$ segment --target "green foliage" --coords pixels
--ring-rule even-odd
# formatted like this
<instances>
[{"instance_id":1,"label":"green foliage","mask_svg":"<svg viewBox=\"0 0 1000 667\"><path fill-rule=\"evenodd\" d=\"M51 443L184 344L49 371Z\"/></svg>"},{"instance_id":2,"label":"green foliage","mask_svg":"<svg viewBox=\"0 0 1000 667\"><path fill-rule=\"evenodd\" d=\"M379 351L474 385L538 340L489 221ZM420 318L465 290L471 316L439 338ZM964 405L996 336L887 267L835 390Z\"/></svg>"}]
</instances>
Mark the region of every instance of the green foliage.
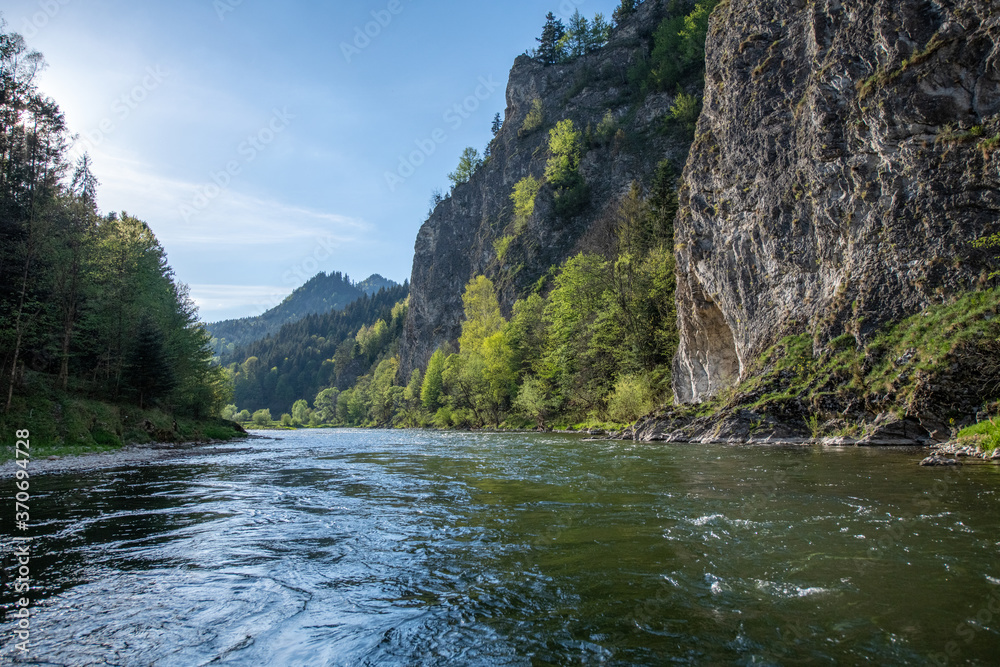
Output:
<instances>
[{"instance_id":1,"label":"green foliage","mask_svg":"<svg viewBox=\"0 0 1000 667\"><path fill-rule=\"evenodd\" d=\"M517 394L514 404L515 409L526 417L535 421L539 428L545 428L547 422L557 406L557 401L552 398L547 383L537 378L529 378L524 381Z\"/></svg>"},{"instance_id":2,"label":"green foliage","mask_svg":"<svg viewBox=\"0 0 1000 667\"><path fill-rule=\"evenodd\" d=\"M373 294L383 287L388 288L396 285L376 273L360 283L352 283L349 277L339 272L318 274L296 289L278 305L258 316L218 322L205 325L212 339L213 353L221 358L223 365L235 360L232 355L236 347L248 345L278 332L283 325L298 321L310 315L326 313L332 310L342 310L349 304L366 294Z\"/></svg>"},{"instance_id":3,"label":"green foliage","mask_svg":"<svg viewBox=\"0 0 1000 667\"><path fill-rule=\"evenodd\" d=\"M291 415L287 413L283 413L280 418L280 422L282 426L288 428L292 427L293 423L293 419Z\"/></svg>"},{"instance_id":4,"label":"green foliage","mask_svg":"<svg viewBox=\"0 0 1000 667\"><path fill-rule=\"evenodd\" d=\"M544 120L544 111L542 103L539 98L534 98L531 103L531 107L526 115L522 124L518 131L518 137L525 137L543 126Z\"/></svg>"},{"instance_id":5,"label":"green foliage","mask_svg":"<svg viewBox=\"0 0 1000 667\"><path fill-rule=\"evenodd\" d=\"M236 405L230 404L225 406L220 413L221 418L231 421L237 419L237 415L238 409Z\"/></svg>"},{"instance_id":6,"label":"green foliage","mask_svg":"<svg viewBox=\"0 0 1000 667\"><path fill-rule=\"evenodd\" d=\"M284 326L272 337L236 350L236 357L243 362L228 367L234 378L236 403L251 410L266 407L278 414L289 411L295 400L314 398L322 389L333 388L343 390L353 386L360 377L369 373L382 357L394 355L404 325L408 284L361 297L342 310L314 315Z\"/></svg>"},{"instance_id":7,"label":"green foliage","mask_svg":"<svg viewBox=\"0 0 1000 667\"><path fill-rule=\"evenodd\" d=\"M315 417L320 424L328 424L333 423L337 416L336 409L340 392L336 387L331 387L322 390L317 393L313 402L315 409L311 417Z\"/></svg>"},{"instance_id":8,"label":"green foliage","mask_svg":"<svg viewBox=\"0 0 1000 667\"><path fill-rule=\"evenodd\" d=\"M671 89L683 81L697 77L704 71L704 48L707 35L709 18L719 0L702 0L686 15L682 14L685 3L674 1L667 14L654 33L654 45L648 61L639 61L629 73L629 79L634 88L644 93L650 90L666 91Z\"/></svg>"},{"instance_id":9,"label":"green foliage","mask_svg":"<svg viewBox=\"0 0 1000 667\"><path fill-rule=\"evenodd\" d=\"M484 276L480 275L469 282L463 295L463 303L465 319L462 325L462 333L459 339L460 350L465 353L479 353L485 340L503 328L505 321L501 314L493 283Z\"/></svg>"},{"instance_id":10,"label":"green foliage","mask_svg":"<svg viewBox=\"0 0 1000 667\"><path fill-rule=\"evenodd\" d=\"M690 131L694 130L699 115L701 111L701 100L697 96L679 92L672 105L670 111L670 118L681 126Z\"/></svg>"},{"instance_id":11,"label":"green foliage","mask_svg":"<svg viewBox=\"0 0 1000 667\"><path fill-rule=\"evenodd\" d=\"M255 425L260 426L266 426L271 424L273 420L269 409L262 409L254 412L252 418Z\"/></svg>"},{"instance_id":12,"label":"green foliage","mask_svg":"<svg viewBox=\"0 0 1000 667\"><path fill-rule=\"evenodd\" d=\"M605 114L596 129L596 136L601 143L608 143L613 138L618 128L618 124L614 116L613 112L609 109Z\"/></svg>"},{"instance_id":13,"label":"green foliage","mask_svg":"<svg viewBox=\"0 0 1000 667\"><path fill-rule=\"evenodd\" d=\"M589 202L589 191L579 171L579 166L583 151L583 138L581 133L575 129L572 120L566 119L558 123L550 132L549 155L544 175L545 181L554 188L555 208L557 214L564 217L569 217L579 212Z\"/></svg>"},{"instance_id":14,"label":"green foliage","mask_svg":"<svg viewBox=\"0 0 1000 667\"><path fill-rule=\"evenodd\" d=\"M565 27L561 21L555 17L554 13L550 12L546 15L546 21L540 37L535 39L539 44L534 55L542 63L547 65L554 64L562 59L560 47L566 32Z\"/></svg>"},{"instance_id":15,"label":"green foliage","mask_svg":"<svg viewBox=\"0 0 1000 667\"><path fill-rule=\"evenodd\" d=\"M497 260L502 263L506 255L511 242L513 241L514 237L510 235L506 235L494 240L493 245Z\"/></svg>"},{"instance_id":16,"label":"green foliage","mask_svg":"<svg viewBox=\"0 0 1000 667\"><path fill-rule=\"evenodd\" d=\"M511 195L511 199L514 205L515 223L515 230L523 229L532 215L534 210L535 200L540 189L541 185L540 181L529 175L516 183Z\"/></svg>"},{"instance_id":17,"label":"green foliage","mask_svg":"<svg viewBox=\"0 0 1000 667\"><path fill-rule=\"evenodd\" d=\"M464 149L455 172L449 173L448 177L451 181L454 187L467 182L483 163L476 148L468 147Z\"/></svg>"},{"instance_id":18,"label":"green foliage","mask_svg":"<svg viewBox=\"0 0 1000 667\"><path fill-rule=\"evenodd\" d=\"M958 435L959 442L966 444L973 444L977 446L982 450L986 452L994 452L1000 445L1000 416L994 416L961 430Z\"/></svg>"},{"instance_id":19,"label":"green foliage","mask_svg":"<svg viewBox=\"0 0 1000 667\"><path fill-rule=\"evenodd\" d=\"M301 399L294 402L292 408L291 417L294 425L299 426L309 423L312 411L309 407L308 401Z\"/></svg>"},{"instance_id":20,"label":"green foliage","mask_svg":"<svg viewBox=\"0 0 1000 667\"><path fill-rule=\"evenodd\" d=\"M635 375L627 375L620 378L616 383L608 404L608 415L614 422L625 423L634 422L651 411L654 405L648 384L643 376Z\"/></svg>"},{"instance_id":21,"label":"green foliage","mask_svg":"<svg viewBox=\"0 0 1000 667\"><path fill-rule=\"evenodd\" d=\"M243 422L250 422L252 417L250 411L245 409L239 412L236 416L236 421Z\"/></svg>"},{"instance_id":22,"label":"green foliage","mask_svg":"<svg viewBox=\"0 0 1000 667\"><path fill-rule=\"evenodd\" d=\"M582 154L582 135L575 128L572 120L568 119L558 122L556 127L550 130L549 151L550 156L546 166L544 177L546 181L554 187L559 188L568 185L577 172Z\"/></svg>"},{"instance_id":23,"label":"green foliage","mask_svg":"<svg viewBox=\"0 0 1000 667\"><path fill-rule=\"evenodd\" d=\"M5 25L0 19L0 192L0 382L3 411L9 413L19 404L40 400L70 403L95 395L123 409L144 411L154 407L173 419L210 420L231 400L228 375L212 364L209 338L198 321L196 309L185 286L176 281L165 252L147 224L129 214L100 215L96 209L97 183L89 154L77 161L69 182L64 181L70 139L60 107L36 89L36 77L45 65L40 54L28 50L21 35L3 32ZM126 435L89 422L81 428L94 430L96 439L74 431L70 439L88 446L121 442Z\"/></svg>"},{"instance_id":24,"label":"green foliage","mask_svg":"<svg viewBox=\"0 0 1000 667\"><path fill-rule=\"evenodd\" d=\"M612 16L612 18L616 25L621 25L624 20L625 20L635 12L637 4L637 0L621 0L620 4L615 10Z\"/></svg>"},{"instance_id":25,"label":"green foliage","mask_svg":"<svg viewBox=\"0 0 1000 667\"><path fill-rule=\"evenodd\" d=\"M987 399L1000 395L1000 358L996 352L1000 329L996 321L1000 308L1000 288L967 293L948 304L936 305L868 336L862 345L848 345L842 335L820 349L815 349L812 335L788 336L765 352L749 370L747 380L733 391L736 397L753 396L752 409L779 407L789 401L802 401L813 404L827 402L864 404L877 411L897 410L905 414L917 409L928 384L947 371L959 356L975 361L982 385L976 388Z\"/></svg>"},{"instance_id":26,"label":"green foliage","mask_svg":"<svg viewBox=\"0 0 1000 667\"><path fill-rule=\"evenodd\" d=\"M445 366L446 354L439 348L432 355L426 370L421 388L420 396L421 402L425 409L432 412L436 411L441 405L441 398L443 390L443 383L442 376Z\"/></svg>"},{"instance_id":27,"label":"green foliage","mask_svg":"<svg viewBox=\"0 0 1000 667\"><path fill-rule=\"evenodd\" d=\"M980 249L996 249L1000 250L1000 231L991 235L984 236L971 242L973 246ZM989 274L989 278L993 278L1000 277L1000 254L992 258L997 265L997 269Z\"/></svg>"}]
</instances>

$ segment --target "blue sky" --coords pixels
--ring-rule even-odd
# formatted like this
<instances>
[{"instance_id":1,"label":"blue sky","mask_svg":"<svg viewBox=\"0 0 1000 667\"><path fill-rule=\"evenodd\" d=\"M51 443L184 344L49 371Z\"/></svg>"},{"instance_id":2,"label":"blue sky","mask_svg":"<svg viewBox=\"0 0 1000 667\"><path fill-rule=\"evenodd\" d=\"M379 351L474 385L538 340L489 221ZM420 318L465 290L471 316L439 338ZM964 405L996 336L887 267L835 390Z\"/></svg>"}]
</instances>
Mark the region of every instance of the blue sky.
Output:
<instances>
[{"instance_id":1,"label":"blue sky","mask_svg":"<svg viewBox=\"0 0 1000 667\"><path fill-rule=\"evenodd\" d=\"M166 249L179 280L189 284L205 321L262 313L316 272L340 270L357 280L377 272L399 282L409 278L414 240L435 189L446 190L463 147L486 145L494 113L504 113L507 76L515 56L534 46L548 10L566 19L576 8L589 17L599 12L610 18L616 0L512 0L506 3L393 0L331 2L244 0L5 0L3 14L10 30L20 32L49 62L39 86L62 106L71 131L79 135L76 150L89 150L100 184L98 204L103 212L124 210L148 222ZM421 145L435 148L402 182L387 183L386 172L393 172Z\"/></svg>"}]
</instances>

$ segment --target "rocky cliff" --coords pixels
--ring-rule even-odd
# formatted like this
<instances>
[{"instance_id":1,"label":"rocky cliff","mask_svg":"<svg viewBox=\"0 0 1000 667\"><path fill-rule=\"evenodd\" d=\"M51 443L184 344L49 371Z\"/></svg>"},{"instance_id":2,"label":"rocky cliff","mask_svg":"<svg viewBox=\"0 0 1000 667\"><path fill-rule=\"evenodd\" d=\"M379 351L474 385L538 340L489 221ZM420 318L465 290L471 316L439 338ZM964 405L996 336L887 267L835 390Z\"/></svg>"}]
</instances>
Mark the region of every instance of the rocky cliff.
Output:
<instances>
[{"instance_id":1,"label":"rocky cliff","mask_svg":"<svg viewBox=\"0 0 1000 667\"><path fill-rule=\"evenodd\" d=\"M956 293L986 284L986 257L970 245L970 240L998 231L1000 113L1000 3L983 0L865 0L857 3L834 0L725 0L713 13L707 47L705 102L685 171L676 231L680 349L674 364L674 388L678 401L695 403L746 376L751 361L785 334L811 333L817 348L846 332L855 335L859 348L878 326L917 312Z\"/></svg>"},{"instance_id":2,"label":"rocky cliff","mask_svg":"<svg viewBox=\"0 0 1000 667\"><path fill-rule=\"evenodd\" d=\"M459 338L462 316L462 293L467 282L478 274L489 276L497 285L505 312L555 265L582 250L600 252L609 235L609 212L634 180L648 182L660 160L671 158L680 174L691 137L664 131L664 119L673 101L674 93L651 94L638 101L628 84L628 68L650 51L653 32L666 12L657 1L642 3L635 14L615 30L607 46L566 64L545 66L525 55L517 58L509 75L504 126L491 144L491 156L467 183L458 186L437 206L418 232L412 271L410 306L402 347L400 377L407 377L411 368L424 366L436 347ZM589 205L579 214L568 218L555 215L551 190L543 185L536 201L534 212L524 229L514 230L511 194L515 183L529 175L540 179L545 168L550 127L567 118L592 137L579 169L589 189ZM525 132L523 122L537 99L544 118L539 128ZM597 127L610 109L615 119L616 131L604 140L595 135ZM493 242L507 235L514 238L500 256Z\"/></svg>"}]
</instances>

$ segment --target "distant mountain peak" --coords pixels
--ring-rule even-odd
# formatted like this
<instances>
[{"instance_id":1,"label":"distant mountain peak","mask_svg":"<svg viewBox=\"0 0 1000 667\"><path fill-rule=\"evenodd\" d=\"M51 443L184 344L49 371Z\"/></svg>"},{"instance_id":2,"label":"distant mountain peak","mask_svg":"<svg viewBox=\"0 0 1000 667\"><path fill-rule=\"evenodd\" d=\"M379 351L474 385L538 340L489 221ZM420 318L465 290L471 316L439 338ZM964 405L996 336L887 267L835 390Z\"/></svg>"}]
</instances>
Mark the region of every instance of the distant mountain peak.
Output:
<instances>
[{"instance_id":1,"label":"distant mountain peak","mask_svg":"<svg viewBox=\"0 0 1000 667\"><path fill-rule=\"evenodd\" d=\"M205 325L211 336L216 340L213 344L215 354L223 355L235 347L246 345L276 333L283 325L296 322L314 314L324 314L334 310L342 310L349 304L363 296L376 294L380 289L398 286L395 282L375 273L359 283L353 283L346 274L336 271L330 273L320 272L296 289L279 304L258 316L227 320Z\"/></svg>"}]
</instances>

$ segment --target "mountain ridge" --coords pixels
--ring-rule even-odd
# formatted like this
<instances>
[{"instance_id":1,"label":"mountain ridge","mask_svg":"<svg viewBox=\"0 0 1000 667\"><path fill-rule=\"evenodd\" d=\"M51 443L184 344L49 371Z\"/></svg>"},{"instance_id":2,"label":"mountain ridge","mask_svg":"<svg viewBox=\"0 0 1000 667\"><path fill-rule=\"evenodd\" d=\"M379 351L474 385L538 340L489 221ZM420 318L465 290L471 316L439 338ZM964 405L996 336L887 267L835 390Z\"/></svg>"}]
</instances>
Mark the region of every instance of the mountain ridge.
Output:
<instances>
[{"instance_id":1,"label":"mountain ridge","mask_svg":"<svg viewBox=\"0 0 1000 667\"><path fill-rule=\"evenodd\" d=\"M321 314L334 310L342 310L349 304L366 295L371 296L380 290L395 287L396 283L376 273L357 283L352 282L348 276L340 272L320 272L297 288L276 306L259 315L208 323L204 326L212 338L212 348L215 355L224 357L239 348L277 333L283 325L296 322L314 314Z\"/></svg>"}]
</instances>

